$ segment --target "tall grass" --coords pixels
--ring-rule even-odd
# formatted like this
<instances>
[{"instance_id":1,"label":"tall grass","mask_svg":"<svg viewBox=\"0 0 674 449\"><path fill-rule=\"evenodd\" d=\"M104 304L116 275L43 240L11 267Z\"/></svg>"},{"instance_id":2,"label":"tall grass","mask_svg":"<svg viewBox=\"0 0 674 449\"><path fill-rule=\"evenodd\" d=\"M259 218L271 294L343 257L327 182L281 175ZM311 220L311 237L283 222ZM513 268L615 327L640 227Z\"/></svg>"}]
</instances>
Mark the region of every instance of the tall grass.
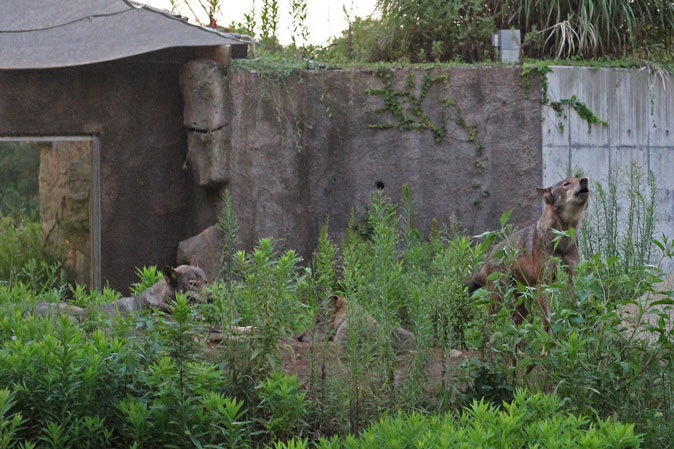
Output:
<instances>
[{"instance_id":1,"label":"tall grass","mask_svg":"<svg viewBox=\"0 0 674 449\"><path fill-rule=\"evenodd\" d=\"M618 290L607 293L609 297L629 296L643 292L648 280L644 275L654 261L656 247L653 243L656 213L656 182L652 172L645 174L642 168L633 163L628 167L615 173L606 186L596 182L592 201L579 234L579 248L584 258L588 260L598 254L606 263L606 271L601 277L614 279L620 276L625 276L625 280L630 279L623 287L634 287L636 291L626 292L617 284ZM643 279L642 283L632 281Z\"/></svg>"},{"instance_id":2,"label":"tall grass","mask_svg":"<svg viewBox=\"0 0 674 449\"><path fill-rule=\"evenodd\" d=\"M671 55L672 47L671 33L674 29L674 5L668 0L641 1L605 0L583 0L572 2L561 0L490 0L488 3L495 17L496 25L500 28L517 28L523 30L527 37L527 57L581 57L614 56L620 57L633 54L639 46L647 44L643 39L648 31L649 41L654 41L667 47L666 51Z\"/></svg>"},{"instance_id":3,"label":"tall grass","mask_svg":"<svg viewBox=\"0 0 674 449\"><path fill-rule=\"evenodd\" d=\"M53 254L43 246L41 223L37 221L16 221L10 217L0 217L0 283L6 283L12 285L19 283L26 283L35 291L47 291L54 287L61 287L64 283L62 277L61 264Z\"/></svg>"},{"instance_id":4,"label":"tall grass","mask_svg":"<svg viewBox=\"0 0 674 449\"><path fill-rule=\"evenodd\" d=\"M33 315L37 302L60 300L60 291L36 291L23 282L0 283L0 404L0 414L11 423L0 427L0 436L15 444L76 447L307 447L312 440L320 447L381 447L397 429L416 443L412 428L434 430L423 442L439 445L456 432L437 433L439 417L418 416L452 411L443 425L454 425L455 417L466 430L477 415L501 430L510 425L512 441L550 435L572 424L565 413L601 418L601 429L610 429L609 420L633 421L635 432L644 433L644 447L665 447L674 437L674 369L671 318L666 314L635 332L625 323L622 308L659 280L657 268L643 267L648 227L643 224L652 197L645 194L641 203L637 176L625 195L643 215L631 222L641 230L628 237L595 230L591 219L580 232L601 248L615 248L618 256L590 254L581 262L571 283L562 268L539 288L507 285L501 310L489 317L487 295L467 295L466 282L486 256L487 244L465 237L456 222L446 227L435 223L427 236L416 228L412 193L406 188L399 206L379 192L372 194L363 235L353 223L340 245L331 239L324 225L313 260L305 266L293 250L279 251L272 240L262 238L253 250L235 252L224 278L212 285L210 304L190 304L179 294L170 317L149 311L121 320L100 319L94 314L81 323L66 317ZM521 419L499 412L516 406L501 406L504 399L526 409L523 388L556 395L551 400L536 394L528 416L552 410L550 419L522 433ZM534 304L542 291L553 305L547 331L536 312L518 325L511 314L519 299ZM345 341L331 341L330 315L334 294L344 295L349 303L346 317L349 328ZM114 293L72 289L77 304L87 307ZM303 349L291 336L308 328L314 337L312 347ZM616 426L610 435L629 438L628 447L638 447L631 427ZM415 334L410 346L402 350L397 337L400 326ZM218 344L206 340L208 328L222 326L226 337ZM470 441L492 441L493 434L473 428ZM455 414L482 397L495 405L478 402L464 419ZM631 257L628 269L611 272L623 257ZM606 210L614 210L620 189L614 197L606 196ZM574 421L583 436L591 433L585 421ZM251 326L248 333L237 335L235 326ZM153 275L149 268L138 272L142 278ZM349 434L364 436L322 439ZM400 411L407 414L384 421ZM496 234L507 236L507 226Z\"/></svg>"}]
</instances>

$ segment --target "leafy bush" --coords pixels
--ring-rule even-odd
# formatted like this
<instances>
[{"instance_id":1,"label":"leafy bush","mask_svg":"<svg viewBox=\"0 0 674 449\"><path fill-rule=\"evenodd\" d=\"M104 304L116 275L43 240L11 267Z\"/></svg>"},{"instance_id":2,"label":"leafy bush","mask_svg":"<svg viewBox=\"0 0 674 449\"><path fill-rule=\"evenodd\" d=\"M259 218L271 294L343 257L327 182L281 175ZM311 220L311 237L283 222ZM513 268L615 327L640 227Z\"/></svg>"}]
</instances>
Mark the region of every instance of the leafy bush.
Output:
<instances>
[{"instance_id":1,"label":"leafy bush","mask_svg":"<svg viewBox=\"0 0 674 449\"><path fill-rule=\"evenodd\" d=\"M300 435L306 424L304 420L305 408L305 391L300 390L300 383L295 375L287 375L274 370L259 386L260 406L262 413L262 425L273 439L287 439L296 435Z\"/></svg>"},{"instance_id":2,"label":"leafy bush","mask_svg":"<svg viewBox=\"0 0 674 449\"><path fill-rule=\"evenodd\" d=\"M4 216L19 219L23 218L31 221L39 219L39 202L38 181L40 158L40 147L30 143L0 142L0 179L2 183L0 187L0 218Z\"/></svg>"},{"instance_id":3,"label":"leafy bush","mask_svg":"<svg viewBox=\"0 0 674 449\"><path fill-rule=\"evenodd\" d=\"M33 313L39 301L58 302L63 298L63 290L35 289L21 281L0 284L0 388L8 391L2 423L21 420L20 425L0 425L0 438L12 445L95 447L300 447L376 447L445 447L455 440L471 446L500 447L640 447L632 428L612 421L633 422L635 431L643 433L644 447L664 447L674 438L674 366L670 315L660 310L655 322L627 324L622 307L635 304L640 314L649 310L637 298L660 280L660 273L637 255L649 234L641 231L616 239L620 256L588 255L579 265L573 282L562 270L539 289L506 284L502 309L489 317L485 293L468 296L465 282L485 256L489 242L476 243L462 235L456 222L444 228L433 222L427 238L416 228L411 193L406 187L400 207L379 192L374 194L359 229L355 216L340 249L330 238L325 224L312 263L304 268L294 251L277 252L273 241L262 239L252 252L237 251L225 275L231 280L212 286L212 303L191 305L179 294L170 317L149 311L117 321L90 315L82 324L64 316L42 316ZM308 355L309 383L281 373L282 352L292 335L311 326L316 316L326 318L334 294L345 295L349 302L347 317L350 331L344 345L331 352L334 342L317 338ZM550 330L546 331L537 313L517 326L510 315L520 300L534 305L538 294L546 294L551 302ZM85 307L116 299L115 291L92 292L75 285L68 294L72 302ZM253 326L252 332L223 339L222 345L204 345L205 327L220 325L227 332L237 326ZM399 325L415 333L411 350L401 354L396 338ZM523 386L533 393L554 392L554 397L516 393ZM633 255L628 270L615 268L627 255ZM326 319L312 328L326 335ZM581 232L594 232L592 219ZM339 436L364 431L360 438ZM284 443L273 440L305 436ZM648 194L640 211L648 210ZM459 363L451 356L461 349ZM597 238L612 239L606 231ZM665 295L660 305L673 301ZM470 412L458 412L471 403Z\"/></svg>"},{"instance_id":4,"label":"leafy bush","mask_svg":"<svg viewBox=\"0 0 674 449\"><path fill-rule=\"evenodd\" d=\"M15 404L13 397L13 393L9 390L4 388L0 390L0 448L10 448L15 445L9 445L15 437L17 431L24 420L21 413L16 413L10 414L10 410Z\"/></svg>"},{"instance_id":5,"label":"leafy bush","mask_svg":"<svg viewBox=\"0 0 674 449\"><path fill-rule=\"evenodd\" d=\"M42 231L40 222L25 221L15 222L11 217L0 217L0 283L5 282L11 285L21 282L27 284L35 291L45 291L63 284L61 265L53 254L42 246Z\"/></svg>"},{"instance_id":6,"label":"leafy bush","mask_svg":"<svg viewBox=\"0 0 674 449\"><path fill-rule=\"evenodd\" d=\"M495 30L491 14L485 3L478 0L424 0L412 2L403 0L382 0L377 3L382 19L361 19L349 20L349 28L342 33L342 37L335 39L325 54L334 60L341 61L347 60L351 61L374 62L382 61L435 62L457 61L471 62L484 60L490 56L491 46L491 35Z\"/></svg>"},{"instance_id":7,"label":"leafy bush","mask_svg":"<svg viewBox=\"0 0 674 449\"><path fill-rule=\"evenodd\" d=\"M378 5L381 10L384 30L380 38L380 44L386 53L386 60L396 60L404 57L412 62L459 60L466 62L482 61L488 55L491 48L491 35L495 29L491 14L484 1L476 0L425 0L412 2L403 0L380 0Z\"/></svg>"},{"instance_id":8,"label":"leafy bush","mask_svg":"<svg viewBox=\"0 0 674 449\"><path fill-rule=\"evenodd\" d=\"M523 391L519 391L511 403L504 403L502 409L482 401L475 401L463 412L441 415L425 416L417 413L403 414L382 418L357 437L349 436L344 439L322 439L314 446L318 449L332 449L346 447L355 449L396 448L422 448L473 447L508 448L587 448L624 449L641 447L640 435L634 433L633 426L607 420L592 421L585 417L562 413L563 403L557 397L539 394L528 395ZM281 449L307 448L306 442L294 440L285 444L277 444L274 448Z\"/></svg>"},{"instance_id":9,"label":"leafy bush","mask_svg":"<svg viewBox=\"0 0 674 449\"><path fill-rule=\"evenodd\" d=\"M671 56L672 46L672 31L674 31L674 4L666 0L642 1L590 0L575 2L556 0L490 0L488 3L494 15L497 27L507 29L513 27L521 30L525 35L525 53L531 57L590 57L607 56L620 57L632 54L642 48L648 53L652 54L656 47L660 47L659 56Z\"/></svg>"},{"instance_id":10,"label":"leafy bush","mask_svg":"<svg viewBox=\"0 0 674 449\"><path fill-rule=\"evenodd\" d=\"M141 447L189 447L227 441L229 447L247 447L249 436L241 402L223 395L223 379L218 366L205 360L194 340L196 328L193 321L193 311L184 296L179 295L170 320L165 318L151 319L141 316L134 322L118 320L105 332L86 323L76 324L68 316L46 317L23 314L38 300L50 300L45 295L35 296L21 284L12 288L0 285L0 306L6 313L0 320L0 389L7 388L14 392L14 409L20 410L23 422L19 428L14 428L10 441L22 441L28 444L42 441L50 447L116 447L126 443ZM129 330L142 326L147 330L141 334Z\"/></svg>"},{"instance_id":11,"label":"leafy bush","mask_svg":"<svg viewBox=\"0 0 674 449\"><path fill-rule=\"evenodd\" d=\"M306 273L299 265L301 259L292 249L278 255L271 239L261 239L250 254L243 251L236 252L231 282L215 282L210 289L213 302L203 306L201 312L208 321L222 326L226 333L231 326L252 326L257 332L255 338L240 340L224 340L222 353L232 392L252 400L256 386L280 360L278 344L279 339L285 338L308 327L311 321L311 312L301 299L306 286Z\"/></svg>"},{"instance_id":12,"label":"leafy bush","mask_svg":"<svg viewBox=\"0 0 674 449\"><path fill-rule=\"evenodd\" d=\"M138 295L161 280L163 279L163 275L156 266L152 266L148 267L136 268L136 273L139 279L139 282L133 283L130 288L131 294L134 296Z\"/></svg>"}]
</instances>

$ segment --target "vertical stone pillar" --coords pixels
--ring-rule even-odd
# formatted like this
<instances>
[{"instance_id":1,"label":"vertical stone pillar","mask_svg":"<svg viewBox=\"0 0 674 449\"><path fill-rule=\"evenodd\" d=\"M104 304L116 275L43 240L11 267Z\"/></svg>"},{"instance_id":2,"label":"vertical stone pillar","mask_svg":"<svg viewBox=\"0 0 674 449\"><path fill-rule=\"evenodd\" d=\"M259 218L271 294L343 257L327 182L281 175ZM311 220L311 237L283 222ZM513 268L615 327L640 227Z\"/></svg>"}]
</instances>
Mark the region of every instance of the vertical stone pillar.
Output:
<instances>
[{"instance_id":1,"label":"vertical stone pillar","mask_svg":"<svg viewBox=\"0 0 674 449\"><path fill-rule=\"evenodd\" d=\"M92 239L92 150L90 141L60 141L41 149L40 158L39 189L40 215L45 246L60 256L68 282L93 287Z\"/></svg>"},{"instance_id":2,"label":"vertical stone pillar","mask_svg":"<svg viewBox=\"0 0 674 449\"><path fill-rule=\"evenodd\" d=\"M225 106L228 92L226 67L214 61L203 59L197 59L187 63L181 68L180 81L184 104L184 125L187 129L188 145L188 157L196 179L200 186L208 188L217 188L229 182L230 176L230 140L231 134L230 115Z\"/></svg>"}]
</instances>

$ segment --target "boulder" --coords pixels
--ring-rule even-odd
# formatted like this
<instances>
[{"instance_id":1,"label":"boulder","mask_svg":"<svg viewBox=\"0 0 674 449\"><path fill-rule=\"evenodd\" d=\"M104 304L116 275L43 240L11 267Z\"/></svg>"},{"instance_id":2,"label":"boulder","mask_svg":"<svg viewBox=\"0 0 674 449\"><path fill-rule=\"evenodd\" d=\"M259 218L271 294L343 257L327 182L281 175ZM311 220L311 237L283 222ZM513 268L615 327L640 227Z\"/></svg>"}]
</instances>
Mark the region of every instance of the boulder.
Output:
<instances>
[{"instance_id":1,"label":"boulder","mask_svg":"<svg viewBox=\"0 0 674 449\"><path fill-rule=\"evenodd\" d=\"M178 246L177 257L177 265L189 264L200 267L206 274L209 280L216 279L219 273L220 257L222 250L222 232L214 225L196 235L180 242Z\"/></svg>"}]
</instances>

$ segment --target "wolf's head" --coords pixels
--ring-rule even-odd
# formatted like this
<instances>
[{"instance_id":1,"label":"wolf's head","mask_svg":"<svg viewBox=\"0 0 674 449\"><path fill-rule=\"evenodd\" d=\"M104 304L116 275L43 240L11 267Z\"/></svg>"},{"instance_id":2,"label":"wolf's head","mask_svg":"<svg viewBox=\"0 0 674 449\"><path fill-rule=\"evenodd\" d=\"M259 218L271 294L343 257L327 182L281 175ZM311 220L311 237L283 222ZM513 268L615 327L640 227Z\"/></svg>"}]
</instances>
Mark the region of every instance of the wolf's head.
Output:
<instances>
[{"instance_id":1,"label":"wolf's head","mask_svg":"<svg viewBox=\"0 0 674 449\"><path fill-rule=\"evenodd\" d=\"M175 293L185 293L198 300L202 291L207 285L207 277L204 271L200 268L189 265L180 265L174 269L169 266L163 266L162 272L167 285L170 290L167 296L175 300Z\"/></svg>"},{"instance_id":2,"label":"wolf's head","mask_svg":"<svg viewBox=\"0 0 674 449\"><path fill-rule=\"evenodd\" d=\"M339 326L343 323L346 318L346 311L347 301L343 296L331 295L324 304L319 305L318 311L316 313L314 326L302 333L296 336L297 340L304 343L310 343L315 340L320 341L332 341L335 333Z\"/></svg>"},{"instance_id":3,"label":"wolf's head","mask_svg":"<svg viewBox=\"0 0 674 449\"><path fill-rule=\"evenodd\" d=\"M545 201L546 205L550 206L564 227L576 227L588 205L589 193L588 181L587 178L568 178L546 188L537 188L538 195Z\"/></svg>"}]
</instances>

